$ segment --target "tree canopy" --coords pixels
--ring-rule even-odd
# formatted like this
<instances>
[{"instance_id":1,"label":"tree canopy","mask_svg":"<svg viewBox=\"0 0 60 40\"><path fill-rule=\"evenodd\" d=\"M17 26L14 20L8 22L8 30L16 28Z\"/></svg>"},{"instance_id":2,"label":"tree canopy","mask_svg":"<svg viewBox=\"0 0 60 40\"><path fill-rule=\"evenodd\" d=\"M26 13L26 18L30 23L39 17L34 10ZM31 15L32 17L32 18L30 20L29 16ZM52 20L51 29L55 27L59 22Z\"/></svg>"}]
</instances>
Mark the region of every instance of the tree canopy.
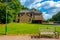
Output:
<instances>
[{"instance_id":1,"label":"tree canopy","mask_svg":"<svg viewBox=\"0 0 60 40\"><path fill-rule=\"evenodd\" d=\"M30 10L28 8L22 5L21 4L22 10Z\"/></svg>"},{"instance_id":2,"label":"tree canopy","mask_svg":"<svg viewBox=\"0 0 60 40\"><path fill-rule=\"evenodd\" d=\"M31 9L36 11L38 9L33 8Z\"/></svg>"},{"instance_id":3,"label":"tree canopy","mask_svg":"<svg viewBox=\"0 0 60 40\"><path fill-rule=\"evenodd\" d=\"M49 21L59 21L60 23L60 10L58 13L52 16L53 17L47 20Z\"/></svg>"},{"instance_id":4,"label":"tree canopy","mask_svg":"<svg viewBox=\"0 0 60 40\"><path fill-rule=\"evenodd\" d=\"M6 3L6 0L1 0L3 1L0 0L0 23L6 23L6 12L8 16L7 15L7 19L8 23L12 21L13 21L14 18L18 13L21 9L21 5L19 1L20 0L11 0L11 2L8 1L8 3ZM6 4L7 4L7 5L6 6Z\"/></svg>"},{"instance_id":5,"label":"tree canopy","mask_svg":"<svg viewBox=\"0 0 60 40\"><path fill-rule=\"evenodd\" d=\"M58 13L52 16L52 20L55 21L60 21L60 10Z\"/></svg>"}]
</instances>

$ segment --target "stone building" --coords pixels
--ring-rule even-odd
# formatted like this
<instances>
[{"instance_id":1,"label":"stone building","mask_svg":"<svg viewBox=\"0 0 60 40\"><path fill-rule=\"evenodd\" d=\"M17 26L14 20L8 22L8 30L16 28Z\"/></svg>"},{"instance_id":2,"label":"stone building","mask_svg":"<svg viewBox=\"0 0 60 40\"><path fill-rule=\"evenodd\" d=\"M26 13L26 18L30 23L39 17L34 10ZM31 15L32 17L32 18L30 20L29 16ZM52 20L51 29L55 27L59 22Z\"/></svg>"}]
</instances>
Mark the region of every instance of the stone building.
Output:
<instances>
[{"instance_id":1,"label":"stone building","mask_svg":"<svg viewBox=\"0 0 60 40\"><path fill-rule=\"evenodd\" d=\"M43 20L42 12L37 10L38 11L32 10L21 10L17 16L16 15L15 21L23 23L43 23L44 19Z\"/></svg>"}]
</instances>

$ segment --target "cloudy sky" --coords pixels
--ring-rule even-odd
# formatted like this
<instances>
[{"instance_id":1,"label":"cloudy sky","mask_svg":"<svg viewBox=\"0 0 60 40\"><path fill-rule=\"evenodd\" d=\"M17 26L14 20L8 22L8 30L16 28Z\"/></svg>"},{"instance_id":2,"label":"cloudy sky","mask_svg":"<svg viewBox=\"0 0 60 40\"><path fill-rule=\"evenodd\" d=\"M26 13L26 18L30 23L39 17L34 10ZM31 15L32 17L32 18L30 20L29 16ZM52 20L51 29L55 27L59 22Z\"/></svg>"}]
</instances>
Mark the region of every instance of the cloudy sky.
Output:
<instances>
[{"instance_id":1,"label":"cloudy sky","mask_svg":"<svg viewBox=\"0 0 60 40\"><path fill-rule=\"evenodd\" d=\"M55 14L59 11L60 11L60 0L20 0L21 4L29 8L29 9L34 8L38 9L36 10L41 10L43 14L42 14L45 20L46 19L53 17L51 16Z\"/></svg>"}]
</instances>

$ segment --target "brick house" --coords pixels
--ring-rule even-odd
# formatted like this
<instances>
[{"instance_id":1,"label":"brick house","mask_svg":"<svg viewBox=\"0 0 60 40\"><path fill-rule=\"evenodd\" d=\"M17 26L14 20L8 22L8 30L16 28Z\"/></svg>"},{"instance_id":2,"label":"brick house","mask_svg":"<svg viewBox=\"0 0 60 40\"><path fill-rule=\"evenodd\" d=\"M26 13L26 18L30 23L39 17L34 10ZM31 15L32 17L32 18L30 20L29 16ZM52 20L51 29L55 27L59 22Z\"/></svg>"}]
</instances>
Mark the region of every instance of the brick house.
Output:
<instances>
[{"instance_id":1,"label":"brick house","mask_svg":"<svg viewBox=\"0 0 60 40\"><path fill-rule=\"evenodd\" d=\"M16 16L15 20L16 22L27 23L43 23L44 19L43 20L42 12L41 11L29 10L21 10L17 16Z\"/></svg>"}]
</instances>

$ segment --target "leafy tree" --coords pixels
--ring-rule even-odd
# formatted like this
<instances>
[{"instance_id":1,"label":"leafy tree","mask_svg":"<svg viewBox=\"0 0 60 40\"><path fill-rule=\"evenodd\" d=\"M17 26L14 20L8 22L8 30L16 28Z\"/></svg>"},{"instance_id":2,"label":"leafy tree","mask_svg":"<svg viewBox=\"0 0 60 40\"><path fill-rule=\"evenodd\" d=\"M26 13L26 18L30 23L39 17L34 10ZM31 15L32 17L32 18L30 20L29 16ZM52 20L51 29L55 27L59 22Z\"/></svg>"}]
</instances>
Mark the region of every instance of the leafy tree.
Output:
<instances>
[{"instance_id":1,"label":"leafy tree","mask_svg":"<svg viewBox=\"0 0 60 40\"><path fill-rule=\"evenodd\" d=\"M1 3L0 1L0 22L3 23L4 22L5 23L6 19L5 21L6 18L6 14L5 16L6 12L6 3Z\"/></svg>"},{"instance_id":2,"label":"leafy tree","mask_svg":"<svg viewBox=\"0 0 60 40\"><path fill-rule=\"evenodd\" d=\"M47 19L50 21L60 21L60 10L57 14L53 15L51 19Z\"/></svg>"},{"instance_id":3,"label":"leafy tree","mask_svg":"<svg viewBox=\"0 0 60 40\"><path fill-rule=\"evenodd\" d=\"M36 11L36 9L34 8L31 9Z\"/></svg>"},{"instance_id":4,"label":"leafy tree","mask_svg":"<svg viewBox=\"0 0 60 40\"><path fill-rule=\"evenodd\" d=\"M0 22L2 23L6 23L6 12L8 16L7 15L7 19L8 23L13 21L14 18L18 13L21 9L21 5L19 1L20 0L11 0L11 2L8 1L7 5L8 4L6 7L6 0L1 0L3 1L0 0Z\"/></svg>"},{"instance_id":5,"label":"leafy tree","mask_svg":"<svg viewBox=\"0 0 60 40\"><path fill-rule=\"evenodd\" d=\"M60 10L57 14L53 15L51 20L54 21L60 21Z\"/></svg>"},{"instance_id":6,"label":"leafy tree","mask_svg":"<svg viewBox=\"0 0 60 40\"><path fill-rule=\"evenodd\" d=\"M21 8L22 6L22 10L30 10L28 8L22 5Z\"/></svg>"},{"instance_id":7,"label":"leafy tree","mask_svg":"<svg viewBox=\"0 0 60 40\"><path fill-rule=\"evenodd\" d=\"M58 13L52 16L53 17L45 21L49 21L47 22L52 21L60 21L60 10Z\"/></svg>"},{"instance_id":8,"label":"leafy tree","mask_svg":"<svg viewBox=\"0 0 60 40\"><path fill-rule=\"evenodd\" d=\"M0 0L0 2L7 2L5 1L10 2L13 0Z\"/></svg>"}]
</instances>

